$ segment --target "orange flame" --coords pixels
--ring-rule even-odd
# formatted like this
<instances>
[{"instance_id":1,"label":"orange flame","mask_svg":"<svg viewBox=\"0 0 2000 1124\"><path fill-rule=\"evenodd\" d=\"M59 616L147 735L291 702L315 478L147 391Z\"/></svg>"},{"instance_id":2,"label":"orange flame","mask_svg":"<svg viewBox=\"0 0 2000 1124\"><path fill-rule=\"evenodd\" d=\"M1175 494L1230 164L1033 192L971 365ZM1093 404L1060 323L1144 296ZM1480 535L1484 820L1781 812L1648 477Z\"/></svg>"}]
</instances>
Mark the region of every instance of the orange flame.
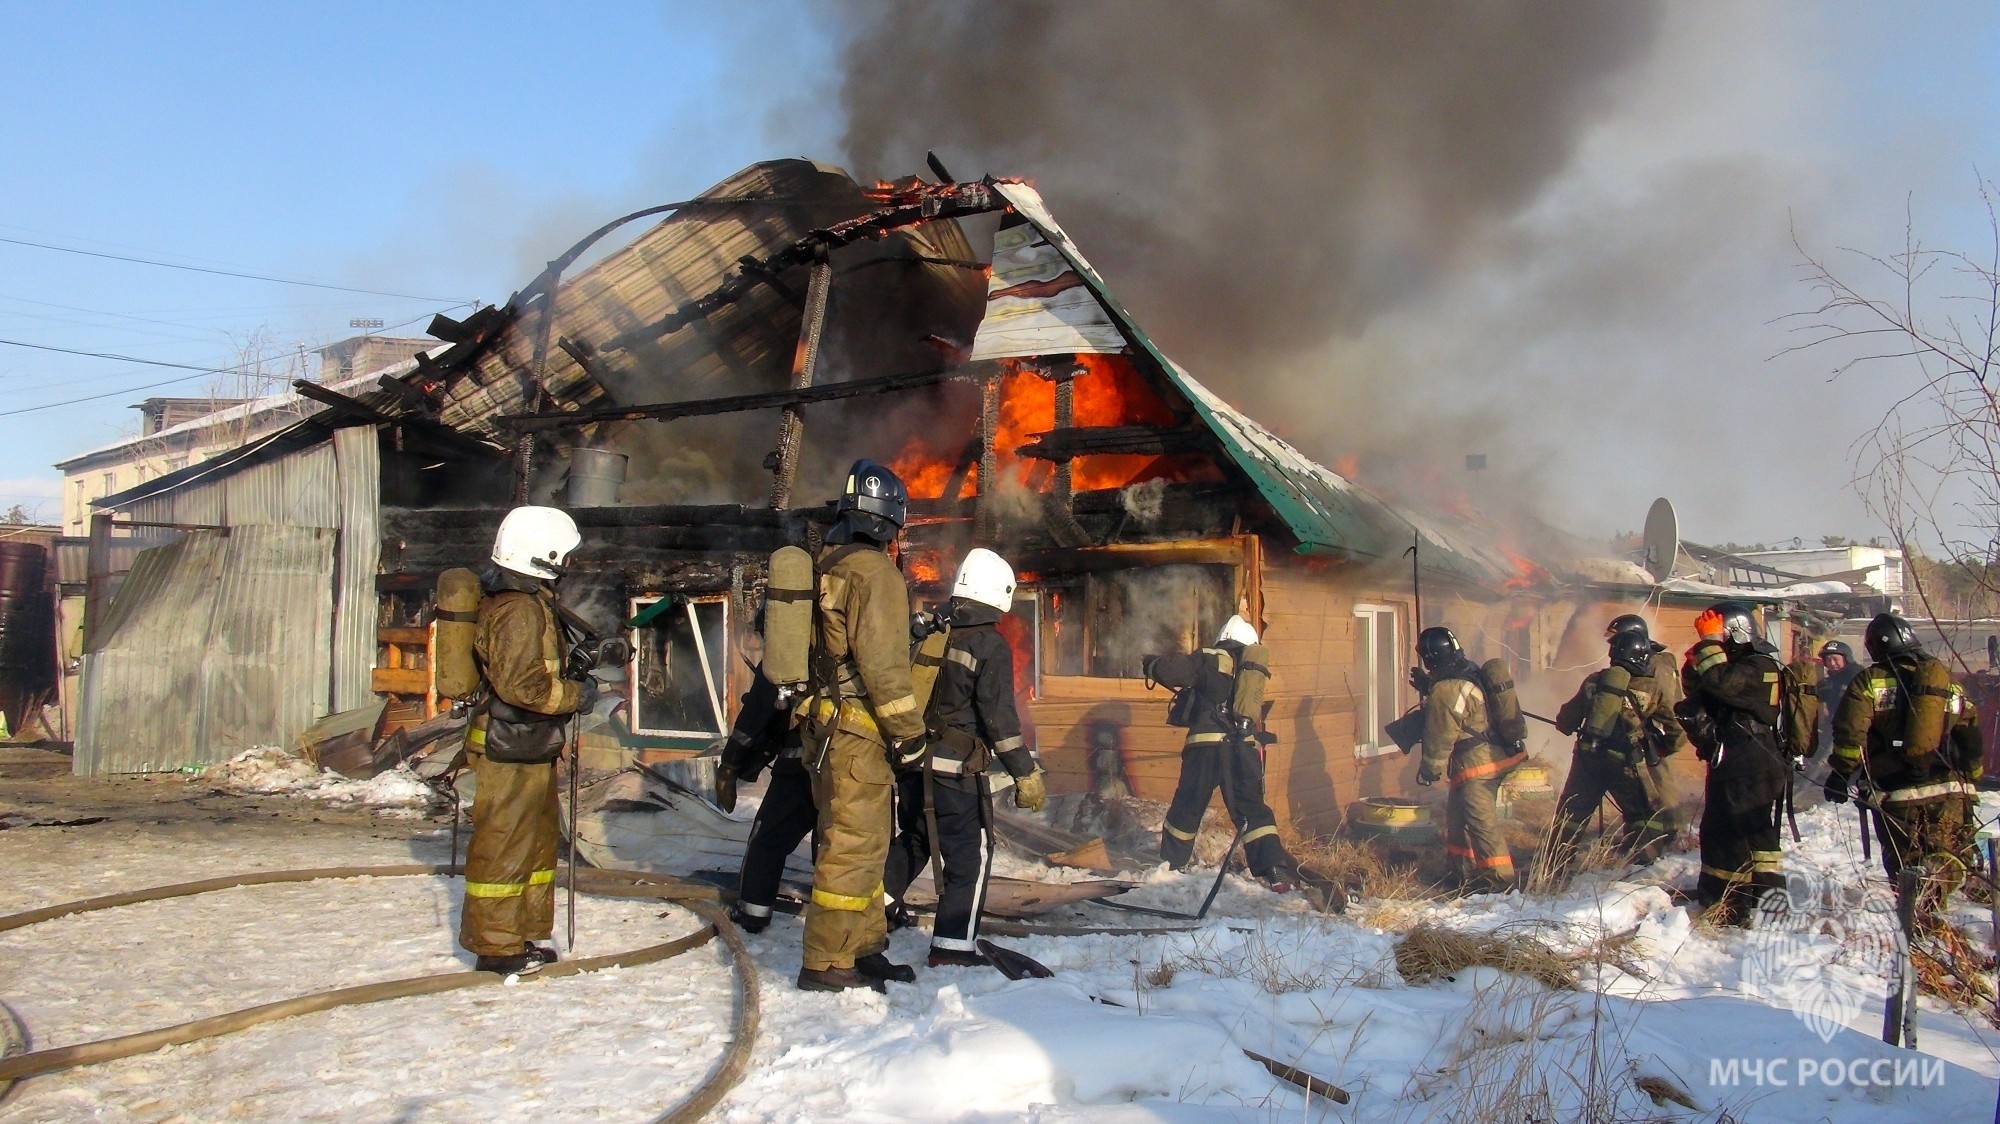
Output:
<instances>
[{"instance_id":1,"label":"orange flame","mask_svg":"<svg viewBox=\"0 0 2000 1124\"><path fill-rule=\"evenodd\" d=\"M1029 362L1008 361L1000 382L994 444L996 475L1031 490L1045 492L1052 488L1056 471L1052 462L1020 455L1016 450L1030 443L1031 436L1055 429L1056 385ZM1129 360L1121 355L1077 355L1084 372L1072 381L1072 425L1079 427L1174 424L1174 415ZM1098 455L1084 456L1071 461L1072 488L1079 491L1121 488L1157 479L1179 482L1220 479L1220 472L1204 457L1189 455ZM938 435L913 435L891 463L915 499L939 499L954 473L957 449L941 450L932 442ZM976 465L953 498L962 498L978 487Z\"/></svg>"}]
</instances>

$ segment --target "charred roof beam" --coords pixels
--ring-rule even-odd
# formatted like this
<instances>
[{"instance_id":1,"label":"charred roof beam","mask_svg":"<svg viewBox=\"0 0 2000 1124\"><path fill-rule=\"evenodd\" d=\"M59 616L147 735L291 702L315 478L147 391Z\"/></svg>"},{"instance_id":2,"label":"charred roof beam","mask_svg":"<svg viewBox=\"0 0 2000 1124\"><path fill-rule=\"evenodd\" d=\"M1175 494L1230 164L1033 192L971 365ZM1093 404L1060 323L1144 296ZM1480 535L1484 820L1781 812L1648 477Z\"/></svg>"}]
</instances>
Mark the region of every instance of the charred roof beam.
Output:
<instances>
[{"instance_id":1,"label":"charred roof beam","mask_svg":"<svg viewBox=\"0 0 2000 1124\"><path fill-rule=\"evenodd\" d=\"M503 416L497 421L521 431L540 431L612 421L660 420L792 407L827 401L876 395L980 378L977 367L961 367L815 385L803 388L715 398L576 411L555 411Z\"/></svg>"},{"instance_id":2,"label":"charred roof beam","mask_svg":"<svg viewBox=\"0 0 2000 1124\"><path fill-rule=\"evenodd\" d=\"M1020 456L1055 462L1066 462L1079 457L1095 455L1163 455L1213 450L1213 443L1203 431L1191 426L1160 427L1141 425L1069 428L1029 435L1034 440L1014 450Z\"/></svg>"}]
</instances>

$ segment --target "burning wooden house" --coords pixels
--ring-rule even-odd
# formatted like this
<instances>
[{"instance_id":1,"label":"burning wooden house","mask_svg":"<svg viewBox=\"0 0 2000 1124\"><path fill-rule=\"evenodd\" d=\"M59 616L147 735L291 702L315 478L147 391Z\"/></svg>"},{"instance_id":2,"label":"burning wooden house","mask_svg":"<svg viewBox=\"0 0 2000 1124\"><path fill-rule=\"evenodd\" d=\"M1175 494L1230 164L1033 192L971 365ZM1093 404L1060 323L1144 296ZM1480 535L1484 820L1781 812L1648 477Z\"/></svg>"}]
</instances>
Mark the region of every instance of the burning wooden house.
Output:
<instances>
[{"instance_id":1,"label":"burning wooden house","mask_svg":"<svg viewBox=\"0 0 2000 1124\"><path fill-rule=\"evenodd\" d=\"M737 653L752 628L764 560L822 518L849 461L866 455L895 465L916 497L901 561L919 598L936 599L965 550L987 544L1013 560L1024 582L1012 617L1022 692L1056 791L1122 791L1164 801L1177 777L1180 733L1165 726L1166 695L1142 681L1141 657L1208 641L1234 611L1258 623L1273 654L1269 796L1281 819L1308 833L1332 830L1355 798L1403 792L1414 770L1381 730L1415 699L1405 680L1422 582L1422 623L1449 622L1477 655L1510 655L1528 692L1565 696L1592 663L1566 669L1573 634L1594 637L1629 590L1559 583L1548 566L1512 553L1475 512L1420 511L1322 466L1226 402L1159 351L1026 183L901 181L864 188L834 168L781 160L751 167L695 200L621 219L666 215L632 241L603 254L600 229L504 305L431 327L444 344L366 394L298 388L327 408L272 439L101 502L98 535L162 534L176 543L141 556L114 597L112 566L95 560L78 771L171 767L256 740L284 740L317 716L388 694L405 717L435 703L424 655L430 591L440 569L481 562L503 510L521 499L569 506L585 533L564 596L602 631L626 630L635 648L620 747L636 754L685 754L722 737L750 671ZM187 718L163 733L139 728L158 705Z\"/></svg>"}]
</instances>

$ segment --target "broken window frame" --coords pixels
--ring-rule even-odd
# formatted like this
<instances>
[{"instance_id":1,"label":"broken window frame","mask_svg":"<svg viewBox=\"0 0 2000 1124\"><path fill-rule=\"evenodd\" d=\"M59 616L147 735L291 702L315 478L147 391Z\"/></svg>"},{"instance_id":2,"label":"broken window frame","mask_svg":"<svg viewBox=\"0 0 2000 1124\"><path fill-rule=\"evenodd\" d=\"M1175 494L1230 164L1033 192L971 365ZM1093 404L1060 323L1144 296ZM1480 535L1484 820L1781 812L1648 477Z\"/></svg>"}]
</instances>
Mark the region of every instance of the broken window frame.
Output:
<instances>
[{"instance_id":1,"label":"broken window frame","mask_svg":"<svg viewBox=\"0 0 2000 1124\"><path fill-rule=\"evenodd\" d=\"M1093 609L1100 595L1092 585L1111 580L1119 573L1157 573L1168 567L1189 566L1219 571L1222 607L1216 620L1208 621L1195 614L1174 645L1164 645L1162 651L1141 653L1146 655L1169 654L1168 649L1194 650L1211 643L1229 612L1228 604L1240 602L1244 595L1243 567L1232 560L1203 557L1196 559L1175 559L1045 577L1033 591L1038 598L1032 632L1036 639L1035 665L1037 697L1070 697L1109 690L1122 694L1121 684L1143 691L1143 677L1135 665L1129 674L1102 674L1106 658L1097 650L1104 628ZM1077 639L1057 645L1050 632L1062 621L1077 631ZM1070 600L1066 613L1040 603L1040 596L1053 594ZM1079 644L1073 671L1064 671L1063 659L1068 643Z\"/></svg>"},{"instance_id":2,"label":"broken window frame","mask_svg":"<svg viewBox=\"0 0 2000 1124\"><path fill-rule=\"evenodd\" d=\"M1042 696L1043 652L1041 591L1036 589L1017 588L1010 613L1018 617L1031 644L1027 690L1029 697L1037 699Z\"/></svg>"},{"instance_id":3,"label":"broken window frame","mask_svg":"<svg viewBox=\"0 0 2000 1124\"><path fill-rule=\"evenodd\" d=\"M1401 681L1396 674L1401 665L1400 659L1390 659L1386 668L1377 666L1384 652L1399 653L1403 650L1402 637L1404 611L1398 605L1358 601L1353 607L1357 633L1356 641L1358 689L1355 693L1356 730L1354 756L1363 760L1395 752L1399 749L1382 728L1403 713ZM1383 644L1382 621L1386 616L1390 633L1386 650ZM1387 699L1382 698L1384 684L1388 684Z\"/></svg>"},{"instance_id":4,"label":"broken window frame","mask_svg":"<svg viewBox=\"0 0 2000 1124\"><path fill-rule=\"evenodd\" d=\"M628 621L665 599L680 600L680 609L668 609L665 615L683 614L691 632L715 724L714 728L697 730L650 727L646 725L641 660L646 651L642 628L627 629L633 653L627 669L631 730L636 736L651 737L712 739L727 736L729 725L727 698L729 639L730 597L725 593L693 596L669 593L633 596L628 600ZM723 643L712 651L702 628L700 607L713 605L721 615L719 634ZM658 627L654 622L644 627Z\"/></svg>"}]
</instances>

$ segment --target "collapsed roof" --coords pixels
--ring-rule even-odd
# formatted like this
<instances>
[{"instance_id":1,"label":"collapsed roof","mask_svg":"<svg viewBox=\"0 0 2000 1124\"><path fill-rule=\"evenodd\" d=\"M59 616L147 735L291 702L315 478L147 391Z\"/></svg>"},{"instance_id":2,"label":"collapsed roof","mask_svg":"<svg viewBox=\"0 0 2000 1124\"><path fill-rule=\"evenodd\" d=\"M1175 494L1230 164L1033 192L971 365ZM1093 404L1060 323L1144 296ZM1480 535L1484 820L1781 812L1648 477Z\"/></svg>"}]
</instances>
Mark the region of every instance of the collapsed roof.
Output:
<instances>
[{"instance_id":1,"label":"collapsed roof","mask_svg":"<svg viewBox=\"0 0 2000 1124\"><path fill-rule=\"evenodd\" d=\"M311 396L347 418L395 423L497 454L534 432L558 455L583 444L618 446L648 421L704 413L705 441L670 426L671 440L634 446L659 476L710 473L736 487L768 471L771 425L741 411L968 380L1000 363L1092 355L1119 356L1142 376L1176 424L1040 433L1018 452L1062 463L1124 448L1144 454L1199 451L1266 505L1300 552L1361 561L1397 559L1415 541L1424 567L1484 587L1517 586L1540 569L1500 547L1498 533L1475 517L1431 512L1384 496L1312 460L1267 427L1239 412L1162 353L1118 301L1030 185L1002 180L937 185L909 179L865 189L838 169L797 159L755 164L693 200L637 213L594 232L502 306L483 308L460 322L438 317L430 331L450 344L369 391L343 394L313 387ZM842 464L857 447L886 461L887 413L876 403L811 430L825 462ZM564 272L623 222L664 214L637 238L566 277ZM988 265L969 234L987 215L1001 216ZM806 332L816 273L829 281L822 330ZM923 410L918 425L935 425L936 411ZM811 386L799 389L802 363ZM174 486L166 477L145 491Z\"/></svg>"}]
</instances>

